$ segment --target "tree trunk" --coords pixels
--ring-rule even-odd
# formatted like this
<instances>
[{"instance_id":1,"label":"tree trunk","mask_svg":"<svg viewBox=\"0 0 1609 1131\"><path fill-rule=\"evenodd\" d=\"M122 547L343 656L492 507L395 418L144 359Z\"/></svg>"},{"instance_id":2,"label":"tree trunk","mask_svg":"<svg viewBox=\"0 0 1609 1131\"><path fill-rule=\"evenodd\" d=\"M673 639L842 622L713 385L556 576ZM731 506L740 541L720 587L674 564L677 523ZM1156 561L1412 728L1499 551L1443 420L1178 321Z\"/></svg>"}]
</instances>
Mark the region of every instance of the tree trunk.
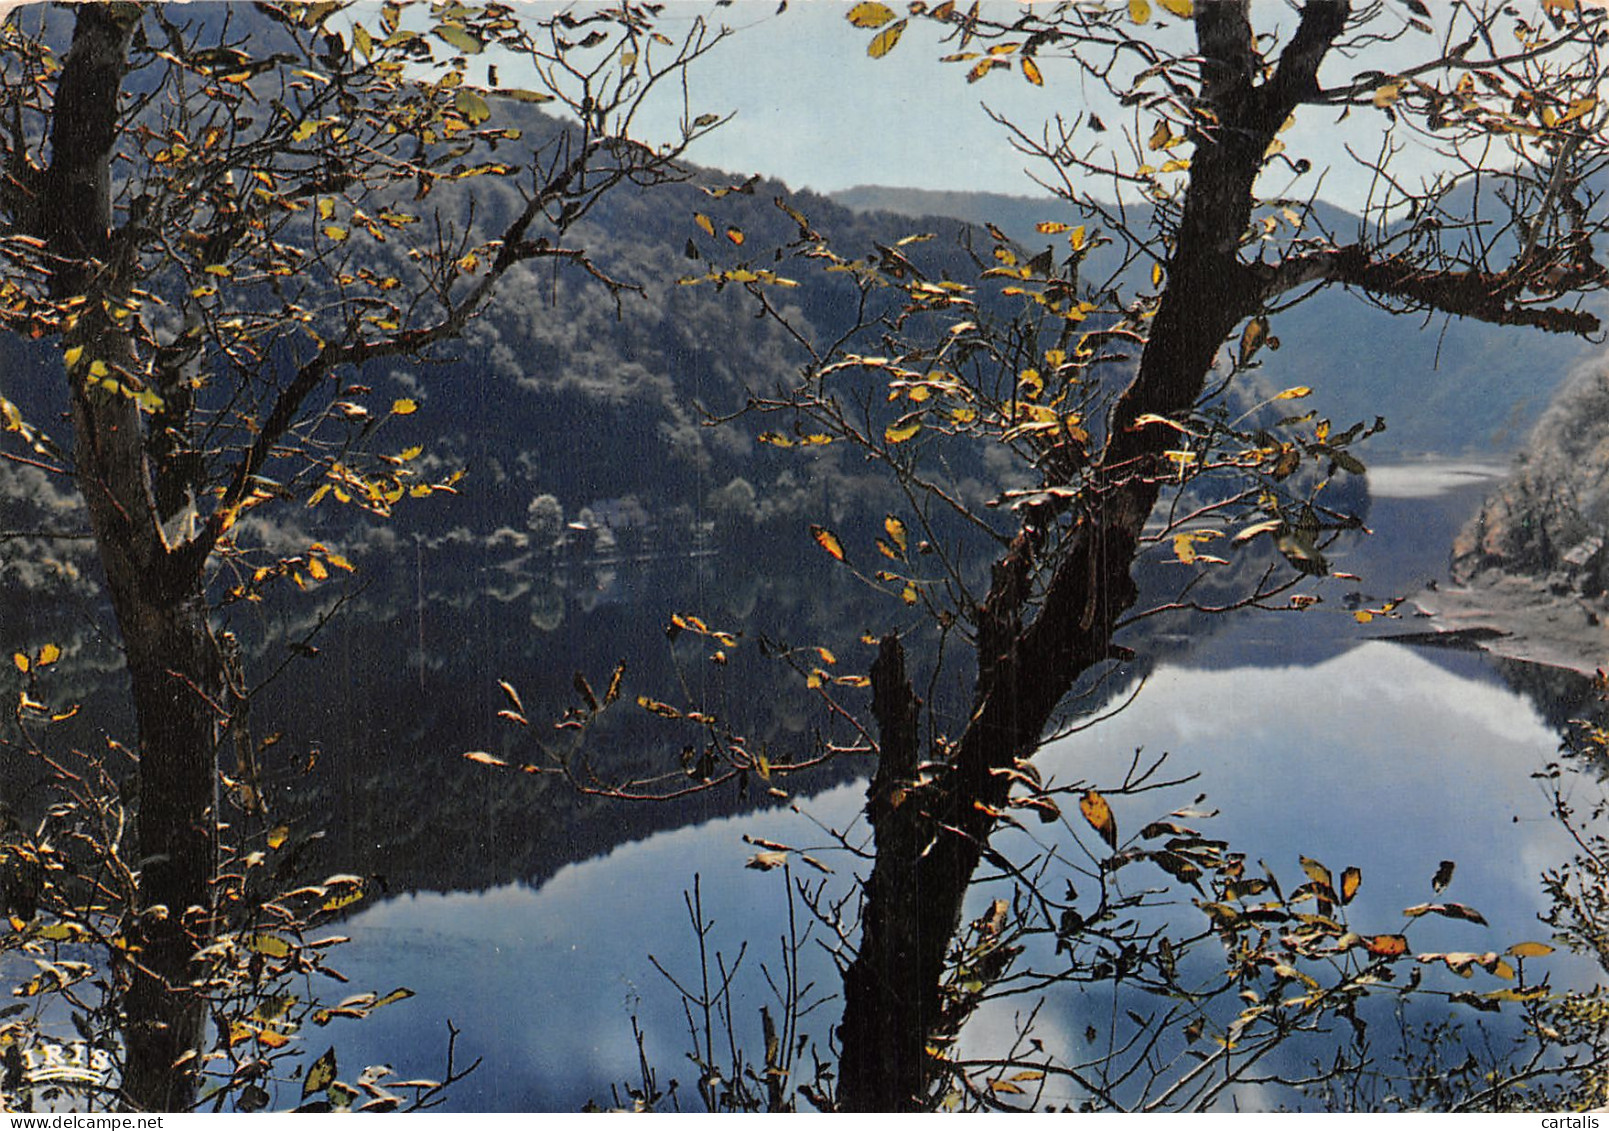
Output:
<instances>
[{"instance_id":1,"label":"tree trunk","mask_svg":"<svg viewBox=\"0 0 1609 1131\"><path fill-rule=\"evenodd\" d=\"M124 1101L139 1110L182 1111L192 1107L205 1019L205 1000L189 987L191 957L212 932L211 886L216 864L215 744L225 700L221 661L208 622L201 563L171 552L154 503L140 411L126 391L106 387L98 376L136 367L136 345L126 324L114 316L127 291L112 226L111 163L131 35L142 14L136 5L111 3L79 5L72 42L58 84L51 125L51 160L38 185L36 224L53 257L52 297L73 315L62 342L76 360L68 366L76 480L87 510L124 646L139 734L138 902L127 928L135 963L125 1004Z\"/></svg>"},{"instance_id":2,"label":"tree trunk","mask_svg":"<svg viewBox=\"0 0 1609 1131\"><path fill-rule=\"evenodd\" d=\"M841 1053L838 1102L846 1110L920 1111L925 1106L928 1035L937 1027L941 1008L939 985L950 932L931 921L932 910L921 902L920 855L929 835L914 795L919 751L919 702L905 674L903 649L896 636L884 636L870 673L874 715L880 727L879 764L868 791L867 814L874 830L876 851L872 874L866 882L859 955L845 974L845 1009L838 1032Z\"/></svg>"},{"instance_id":3,"label":"tree trunk","mask_svg":"<svg viewBox=\"0 0 1609 1131\"><path fill-rule=\"evenodd\" d=\"M190 988L192 955L213 936L212 882L216 871L216 748L224 684L218 651L209 627L200 579L155 575L128 587L113 583L119 620L128 661L139 736L139 919L130 936L142 947L126 1001L123 1093L130 1106L147 1111L184 1111L192 1107L206 1018L204 995ZM182 1066L174 1067L192 1049L198 1054Z\"/></svg>"},{"instance_id":4,"label":"tree trunk","mask_svg":"<svg viewBox=\"0 0 1609 1131\"><path fill-rule=\"evenodd\" d=\"M965 1018L943 1015L940 993L946 952L961 923L965 896L1013 784L1008 771L1035 754L1055 712L1080 675L1117 654L1112 642L1114 626L1138 596L1130 575L1146 522L1169 475L1161 453L1173 440L1168 428L1135 426L1142 416L1178 417L1192 410L1224 342L1240 321L1259 312L1257 273L1241 261L1239 247L1253 210L1255 182L1273 136L1301 99L1315 90L1317 67L1345 25L1351 7L1341 0L1308 0L1297 29L1272 75L1261 77L1245 0L1198 5L1195 22L1202 63L1201 100L1217 122L1196 137L1190 179L1161 300L1134 379L1112 410L1106 447L1095 465L1084 508L1051 568L1036 611L1032 601L1051 523L1029 518L1005 555L995 564L989 594L977 613L977 673L972 714L947 763L928 785L903 791L896 807L878 789L885 776L914 778L916 699L905 679L898 641L885 640L872 676L881 761L867 806L876 836L876 858L862 904L862 939L846 975L838 1103L849 1112L929 1108L939 1062L926 1051L936 1036L945 1039Z\"/></svg>"}]
</instances>

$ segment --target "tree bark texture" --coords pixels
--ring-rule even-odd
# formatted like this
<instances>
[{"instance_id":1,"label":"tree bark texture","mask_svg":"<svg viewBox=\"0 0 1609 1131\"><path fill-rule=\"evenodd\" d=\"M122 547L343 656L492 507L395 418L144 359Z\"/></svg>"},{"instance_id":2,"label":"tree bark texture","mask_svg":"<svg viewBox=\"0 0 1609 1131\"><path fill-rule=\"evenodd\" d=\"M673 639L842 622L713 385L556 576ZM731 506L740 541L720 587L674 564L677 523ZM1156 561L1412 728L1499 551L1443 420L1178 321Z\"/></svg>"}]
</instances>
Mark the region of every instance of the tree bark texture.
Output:
<instances>
[{"instance_id":1,"label":"tree bark texture","mask_svg":"<svg viewBox=\"0 0 1609 1131\"><path fill-rule=\"evenodd\" d=\"M1113 627L1138 596L1130 575L1145 524L1169 475L1161 453L1173 442L1170 429L1135 426L1141 416L1179 417L1193 409L1223 344L1240 321L1259 312L1262 296L1256 270L1238 254L1254 206L1254 184L1274 135L1302 99L1316 90L1317 69L1351 14L1342 0L1314 0L1303 6L1300 23L1270 76L1261 81L1247 0L1197 5L1196 30L1203 68L1201 98L1216 123L1200 126L1168 278L1136 376L1113 409L1107 444L1095 468L1096 485L1060 549L1036 615L1029 604L1036 562L1047 541L1045 524L1028 523L994 567L989 595L977 612L977 673L972 715L953 752L930 784L901 791L899 805L891 804L886 781L914 777L914 703L897 643L885 640L872 678L881 763L867 803L878 850L862 907L861 944L846 974L838 1102L847 1111L917 1110L932 1106L939 1064L927 1050L941 1021L952 1029L961 1019L941 1017L940 989L947 951L961 924L964 898L1014 780L1005 771L1035 754L1056 710L1082 673L1114 656Z\"/></svg>"},{"instance_id":2,"label":"tree bark texture","mask_svg":"<svg viewBox=\"0 0 1609 1131\"><path fill-rule=\"evenodd\" d=\"M201 569L170 551L157 515L139 410L131 398L85 378L91 361L132 367L137 346L111 313L132 282L120 276L111 205L111 164L132 32L142 15L135 4L83 4L77 10L73 41L64 61L52 115L50 161L41 178L35 216L53 264L52 293L57 302L81 301L63 345L84 351L68 372L76 472L125 649L139 736L138 903L128 928L134 959L125 1005L123 1099L136 1110L181 1111L193 1106L199 1056L205 1019L205 1002L190 986L192 956L211 931L211 891L216 862L216 742L224 695L222 668L208 618Z\"/></svg>"}]
</instances>

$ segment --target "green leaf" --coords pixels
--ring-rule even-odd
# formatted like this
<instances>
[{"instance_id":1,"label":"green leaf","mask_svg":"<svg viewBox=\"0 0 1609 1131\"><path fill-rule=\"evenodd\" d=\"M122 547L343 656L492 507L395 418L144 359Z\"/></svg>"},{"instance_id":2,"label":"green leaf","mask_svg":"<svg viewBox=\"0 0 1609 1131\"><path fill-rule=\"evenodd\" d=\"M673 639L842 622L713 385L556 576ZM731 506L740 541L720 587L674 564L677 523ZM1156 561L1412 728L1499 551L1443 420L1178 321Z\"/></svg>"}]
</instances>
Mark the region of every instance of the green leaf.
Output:
<instances>
[{"instance_id":1,"label":"green leaf","mask_svg":"<svg viewBox=\"0 0 1609 1131\"><path fill-rule=\"evenodd\" d=\"M415 991L405 987L399 987L374 1002L370 1009L377 1009L415 996Z\"/></svg>"},{"instance_id":2,"label":"green leaf","mask_svg":"<svg viewBox=\"0 0 1609 1131\"><path fill-rule=\"evenodd\" d=\"M484 49L484 44L480 38L458 23L445 22L432 29L435 35L449 45L466 54L480 54Z\"/></svg>"},{"instance_id":3,"label":"green leaf","mask_svg":"<svg viewBox=\"0 0 1609 1131\"><path fill-rule=\"evenodd\" d=\"M333 1045L313 1063L304 1079L302 1095L305 1099L325 1090L335 1081L337 1070L336 1054Z\"/></svg>"},{"instance_id":4,"label":"green leaf","mask_svg":"<svg viewBox=\"0 0 1609 1131\"><path fill-rule=\"evenodd\" d=\"M456 109L471 123L477 125L483 123L491 117L491 111L484 97L476 91L463 87L457 93L454 104Z\"/></svg>"},{"instance_id":5,"label":"green leaf","mask_svg":"<svg viewBox=\"0 0 1609 1131\"><path fill-rule=\"evenodd\" d=\"M503 88L489 91L487 93L494 97L509 99L524 103L543 103L553 101L554 97L552 94L522 89Z\"/></svg>"}]
</instances>

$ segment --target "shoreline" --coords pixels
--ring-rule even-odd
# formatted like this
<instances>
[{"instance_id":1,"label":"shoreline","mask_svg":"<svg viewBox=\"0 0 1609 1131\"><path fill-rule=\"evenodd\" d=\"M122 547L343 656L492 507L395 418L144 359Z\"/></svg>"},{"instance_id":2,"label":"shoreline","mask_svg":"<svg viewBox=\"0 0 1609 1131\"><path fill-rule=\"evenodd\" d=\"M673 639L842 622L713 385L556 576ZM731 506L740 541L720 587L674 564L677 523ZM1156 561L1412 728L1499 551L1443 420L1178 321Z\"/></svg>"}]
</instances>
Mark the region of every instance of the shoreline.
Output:
<instances>
[{"instance_id":1,"label":"shoreline","mask_svg":"<svg viewBox=\"0 0 1609 1131\"><path fill-rule=\"evenodd\" d=\"M1382 634L1382 638L1415 645L1480 650L1500 657L1569 670L1591 677L1609 665L1609 628L1598 608L1574 591L1556 593L1543 581L1522 577L1487 574L1466 586L1449 586L1422 590L1410 598L1409 604L1430 623L1428 631Z\"/></svg>"}]
</instances>

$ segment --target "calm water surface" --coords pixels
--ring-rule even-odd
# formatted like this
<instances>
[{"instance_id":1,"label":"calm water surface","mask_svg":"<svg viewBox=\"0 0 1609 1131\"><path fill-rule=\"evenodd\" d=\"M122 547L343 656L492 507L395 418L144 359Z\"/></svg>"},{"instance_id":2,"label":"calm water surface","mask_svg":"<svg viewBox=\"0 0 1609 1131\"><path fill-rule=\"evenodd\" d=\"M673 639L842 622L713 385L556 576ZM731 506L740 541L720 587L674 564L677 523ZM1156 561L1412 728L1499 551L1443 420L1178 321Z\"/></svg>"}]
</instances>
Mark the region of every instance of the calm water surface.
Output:
<instances>
[{"instance_id":1,"label":"calm water surface","mask_svg":"<svg viewBox=\"0 0 1609 1131\"><path fill-rule=\"evenodd\" d=\"M1547 934L1536 923L1539 872L1566 859L1569 847L1532 775L1556 754L1560 738L1528 699L1510 690L1482 657L1367 640L1335 596L1307 615L1247 617L1152 671L1132 706L1104 724L1049 747L1037 761L1056 783L1117 781L1137 749L1168 754L1168 773L1200 778L1168 792L1114 800L1119 829L1129 831L1202 793L1221 814L1202 829L1298 884L1298 853L1363 871L1350 922L1364 932L1401 930L1401 908L1433 898L1428 881L1443 858L1459 863L1449 898L1479 907L1492 927L1427 918L1412 927L1415 949L1488 950ZM775 965L788 922L782 875L746 869L748 833L807 849L828 845L822 826L866 834L856 822L864 785L841 786L782 810L755 812L657 834L561 869L537 887L516 883L481 891L406 895L372 906L345 925L355 941L339 964L357 988L412 987L418 997L327 1035L339 1046L344 1072L382 1061L411 1076L439 1073L449 1020L461 1030L459 1056L484 1063L450 1098L459 1109L563 1110L608 1097L609 1084L634 1079L633 1016L640 1021L662 1080L682 1079L684 1101L696 1106L680 998L649 960L652 955L679 977L695 978L698 963L683 897L698 874L712 943L730 958L749 942L737 983L740 1034L752 1049L760 1044L758 1008L772 1002L759 965ZM1337 566L1363 575L1372 597L1441 575L1451 535L1489 482L1485 469L1428 464L1384 475L1371 516L1372 546L1337 558ZM1073 1047L1083 1024L1076 999L1047 1008L1037 1032L1050 1048ZM964 1038L971 1048L998 1048L1010 1032L1010 1011L998 1009L977 1016ZM826 995L837 990L835 970L822 947L805 948L806 976ZM823 850L829 888L845 889L856 864L845 853ZM818 1038L835 1022L839 1003L830 1000L811 1017ZM1584 965L1564 961L1557 967L1556 984L1591 976ZM1079 852L1061 826L1035 826L1059 832L1064 853ZM1003 835L994 843L1008 854L1028 848Z\"/></svg>"}]
</instances>

